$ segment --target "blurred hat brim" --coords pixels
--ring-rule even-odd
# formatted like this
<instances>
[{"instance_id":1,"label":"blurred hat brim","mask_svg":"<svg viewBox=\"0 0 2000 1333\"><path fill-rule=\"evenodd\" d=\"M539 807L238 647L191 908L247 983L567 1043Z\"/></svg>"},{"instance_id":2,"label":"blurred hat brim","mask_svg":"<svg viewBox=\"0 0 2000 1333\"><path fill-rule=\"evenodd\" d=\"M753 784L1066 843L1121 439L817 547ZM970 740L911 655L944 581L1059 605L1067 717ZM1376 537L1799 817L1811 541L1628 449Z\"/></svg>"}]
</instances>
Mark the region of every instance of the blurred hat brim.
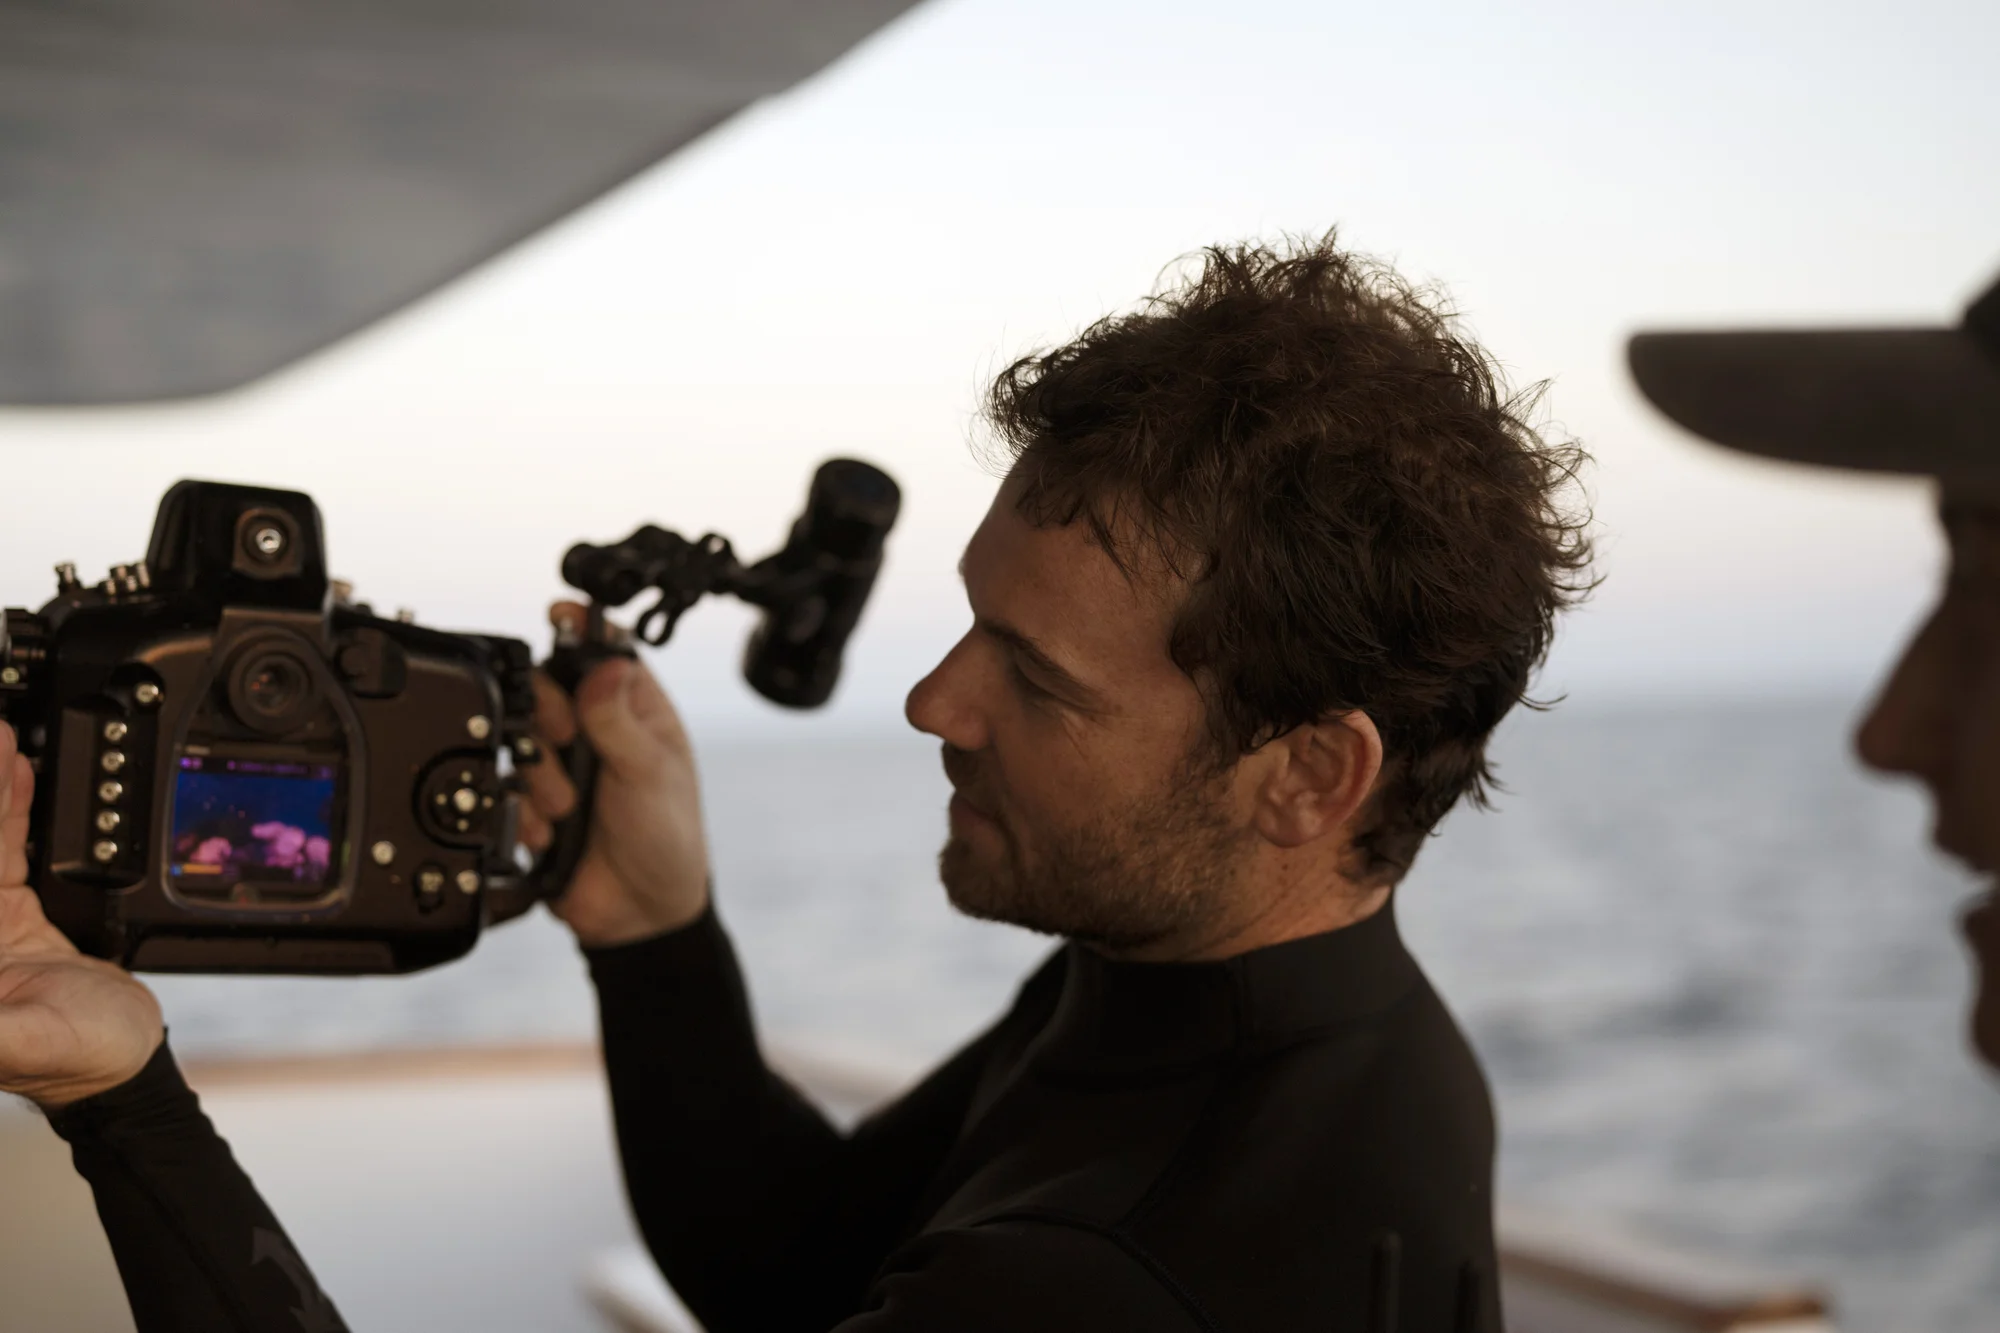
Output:
<instances>
[{"instance_id":1,"label":"blurred hat brim","mask_svg":"<svg viewBox=\"0 0 2000 1333\"><path fill-rule=\"evenodd\" d=\"M2000 479L2000 357L1961 328L1645 333L1633 337L1627 351L1632 372L1642 392L1665 414L1684 427L1723 446L1772 458L1846 468L1985 480Z\"/></svg>"}]
</instances>

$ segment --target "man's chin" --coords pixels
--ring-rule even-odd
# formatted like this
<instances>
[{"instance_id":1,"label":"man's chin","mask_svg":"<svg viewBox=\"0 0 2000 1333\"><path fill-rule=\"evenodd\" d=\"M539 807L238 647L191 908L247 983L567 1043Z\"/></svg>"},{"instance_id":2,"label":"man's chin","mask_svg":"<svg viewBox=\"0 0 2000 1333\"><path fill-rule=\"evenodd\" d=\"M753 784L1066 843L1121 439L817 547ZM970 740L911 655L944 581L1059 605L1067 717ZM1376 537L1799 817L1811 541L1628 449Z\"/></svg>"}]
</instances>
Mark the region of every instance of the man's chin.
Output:
<instances>
[{"instance_id":1,"label":"man's chin","mask_svg":"<svg viewBox=\"0 0 2000 1333\"><path fill-rule=\"evenodd\" d=\"M955 909L971 917L1014 924L1014 920L1007 910L1015 895L1008 891L1008 881L1004 873L988 863L965 837L953 836L945 845L939 856L939 876L949 901Z\"/></svg>"},{"instance_id":2,"label":"man's chin","mask_svg":"<svg viewBox=\"0 0 2000 1333\"><path fill-rule=\"evenodd\" d=\"M1013 926L1049 936L1085 938L1089 935L1050 902L1040 900L1024 887L1009 861L996 861L968 839L954 836L944 847L939 860L940 879L955 910L971 918Z\"/></svg>"}]
</instances>

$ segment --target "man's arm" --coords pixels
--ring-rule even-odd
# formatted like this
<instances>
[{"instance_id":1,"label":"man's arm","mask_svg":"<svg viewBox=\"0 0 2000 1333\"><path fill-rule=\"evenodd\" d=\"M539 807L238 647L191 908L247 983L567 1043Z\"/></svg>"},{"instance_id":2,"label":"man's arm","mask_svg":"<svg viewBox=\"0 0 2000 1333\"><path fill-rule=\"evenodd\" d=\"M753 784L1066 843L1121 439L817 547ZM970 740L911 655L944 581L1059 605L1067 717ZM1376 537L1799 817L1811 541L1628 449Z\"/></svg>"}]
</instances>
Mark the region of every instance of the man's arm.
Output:
<instances>
[{"instance_id":1,"label":"man's arm","mask_svg":"<svg viewBox=\"0 0 2000 1333\"><path fill-rule=\"evenodd\" d=\"M844 1136L768 1067L758 1049L743 981L728 941L712 912L670 935L588 954L600 999L605 1055L627 1188L640 1229L665 1276L712 1333L740 1330L824 1330L860 1307L871 1275L910 1226L919 1200L957 1136L993 1034L974 1044L889 1108Z\"/></svg>"},{"instance_id":2,"label":"man's arm","mask_svg":"<svg viewBox=\"0 0 2000 1333\"><path fill-rule=\"evenodd\" d=\"M0 723L0 1089L35 1101L71 1145L78 1169L90 1182L141 1333L173 1333L191 1329L250 1332L294 1327L309 1333L337 1333L343 1325L185 1084L167 1050L157 1001L139 981L109 962L84 956L46 920L36 896L27 886L24 850L34 778L8 727Z\"/></svg>"},{"instance_id":3,"label":"man's arm","mask_svg":"<svg viewBox=\"0 0 2000 1333\"><path fill-rule=\"evenodd\" d=\"M602 665L582 682L574 703L543 680L537 726L550 747L587 735L601 761L591 829L579 870L554 909L584 945L599 995L603 1039L628 1195L654 1257L686 1303L713 1332L825 1328L859 1308L869 1277L905 1231L920 1197L959 1132L990 1038L978 1042L893 1106L844 1137L765 1064L756 1040L747 992L733 951L709 904L707 860L691 746L666 694L638 662ZM574 794L556 764L531 768L523 840L546 847L552 823L574 808ZM557 622L583 614L582 607L561 603L551 611Z\"/></svg>"},{"instance_id":4,"label":"man's arm","mask_svg":"<svg viewBox=\"0 0 2000 1333\"><path fill-rule=\"evenodd\" d=\"M70 1143L78 1172L90 1183L140 1333L201 1329L258 1332L294 1328L304 1333L342 1333L345 1326L264 1201L209 1121L163 1043L143 1070L123 1085L48 1113L51 1125Z\"/></svg>"}]
</instances>

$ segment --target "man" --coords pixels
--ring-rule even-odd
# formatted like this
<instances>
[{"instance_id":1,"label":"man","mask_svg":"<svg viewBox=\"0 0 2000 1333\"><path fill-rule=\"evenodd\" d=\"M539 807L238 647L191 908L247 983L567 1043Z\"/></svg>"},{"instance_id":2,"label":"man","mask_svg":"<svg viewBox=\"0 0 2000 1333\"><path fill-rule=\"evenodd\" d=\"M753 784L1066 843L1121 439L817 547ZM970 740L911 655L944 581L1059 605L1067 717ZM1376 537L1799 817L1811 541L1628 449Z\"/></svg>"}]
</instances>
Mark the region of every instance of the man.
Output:
<instances>
[{"instance_id":1,"label":"man","mask_svg":"<svg viewBox=\"0 0 2000 1333\"><path fill-rule=\"evenodd\" d=\"M1929 788L1935 807L1934 839L1941 848L1985 876L2000 871L2000 282L1970 305L1957 329L1876 329L1835 331L1648 334L1633 339L1630 360L1640 387L1663 411L1688 428L1730 447L1782 459L1935 476L1952 560L1942 595L1929 620L1914 637L1856 735L1861 759L1878 770L1915 777ZM1980 975L1970 1023L1973 1045L1988 1063L2000 1068L2000 909L1990 891L1963 918Z\"/></svg>"},{"instance_id":2,"label":"man","mask_svg":"<svg viewBox=\"0 0 2000 1333\"><path fill-rule=\"evenodd\" d=\"M973 625L907 701L910 722L940 739L953 793L941 878L960 909L1067 938L1001 1023L847 1138L771 1076L758 1055L742 983L710 902L689 750L662 693L636 666L603 669L583 687L578 712L612 770L594 852L560 909L590 953L629 1189L643 1232L671 1282L710 1329L1498 1329L1490 1214L1491 1121L1482 1079L1458 1032L1396 938L1391 892L1437 819L1484 779L1487 735L1522 694L1587 555L1560 504L1575 458L1538 440L1479 352L1393 275L1338 251L1329 240L1288 251L1214 250L1188 282L1000 375L988 411L1010 455L1006 478L961 563ZM568 808L553 771L536 789L545 814ZM549 697L550 740L568 739L566 709Z\"/></svg>"},{"instance_id":3,"label":"man","mask_svg":"<svg viewBox=\"0 0 2000 1333\"><path fill-rule=\"evenodd\" d=\"M1000 375L988 413L1010 451L1006 479L961 562L973 626L908 699L911 723L939 738L953 791L940 877L961 910L1065 938L999 1023L895 1103L844 1136L767 1069L759 1054L742 979L713 906L692 753L667 697L636 662L599 667L572 702L544 685L546 740L586 733L604 760L588 851L558 907L590 957L629 1193L642 1230L668 1277L710 1330L1269 1329L1499 1330L1491 1213L1492 1120L1473 1054L1396 935L1392 892L1429 832L1458 799L1482 795L1489 733L1526 691L1559 610L1584 587L1588 546L1564 507L1578 454L1541 441L1487 359L1424 296L1326 239L1285 249L1212 249L1187 281ZM83 1143L135 1085L169 1097L154 1013L137 1014L135 1039L42 1099ZM539 847L574 801L560 772L534 769L524 836ZM91 971L99 988L143 1010L123 979Z\"/></svg>"}]
</instances>

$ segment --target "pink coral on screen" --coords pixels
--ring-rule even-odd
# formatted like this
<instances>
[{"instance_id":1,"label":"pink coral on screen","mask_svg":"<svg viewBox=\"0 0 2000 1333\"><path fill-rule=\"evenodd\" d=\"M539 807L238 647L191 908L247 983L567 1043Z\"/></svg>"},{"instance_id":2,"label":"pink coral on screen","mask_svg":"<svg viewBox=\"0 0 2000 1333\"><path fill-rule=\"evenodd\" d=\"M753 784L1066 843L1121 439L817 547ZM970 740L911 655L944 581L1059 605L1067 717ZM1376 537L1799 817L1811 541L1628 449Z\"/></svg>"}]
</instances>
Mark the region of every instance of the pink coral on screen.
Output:
<instances>
[{"instance_id":1,"label":"pink coral on screen","mask_svg":"<svg viewBox=\"0 0 2000 1333\"><path fill-rule=\"evenodd\" d=\"M270 867L297 868L305 858L305 848L309 837L304 830L277 820L255 825L251 831L253 836L264 843L263 864Z\"/></svg>"}]
</instances>

